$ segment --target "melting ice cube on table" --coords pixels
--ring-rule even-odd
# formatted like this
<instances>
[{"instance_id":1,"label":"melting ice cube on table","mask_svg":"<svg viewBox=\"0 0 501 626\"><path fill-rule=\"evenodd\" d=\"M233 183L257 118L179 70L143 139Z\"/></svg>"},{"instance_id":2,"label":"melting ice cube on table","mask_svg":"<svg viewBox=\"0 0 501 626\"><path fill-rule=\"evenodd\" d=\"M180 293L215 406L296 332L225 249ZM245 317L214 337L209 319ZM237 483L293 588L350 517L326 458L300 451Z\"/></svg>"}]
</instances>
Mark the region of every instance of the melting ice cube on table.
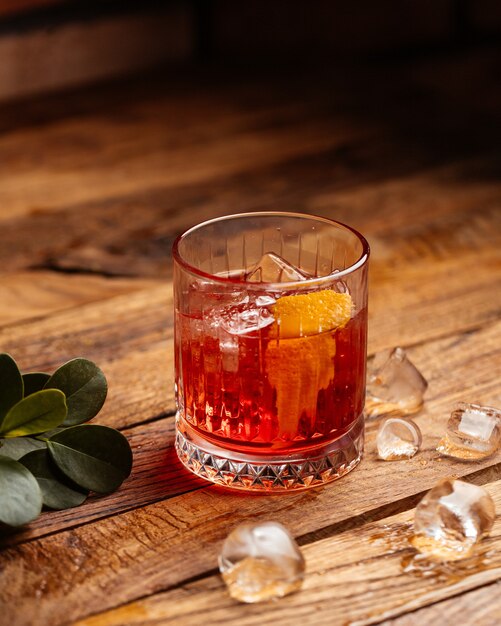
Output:
<instances>
[{"instance_id":1,"label":"melting ice cube on table","mask_svg":"<svg viewBox=\"0 0 501 626\"><path fill-rule=\"evenodd\" d=\"M414 535L411 541L412 545L422 553L433 559L446 561L462 559L470 555L476 543L491 530L495 517L495 508L493 500L486 490L481 487L458 480L445 479L439 483L425 495L416 508L414 522Z\"/></svg>"},{"instance_id":2,"label":"melting ice cube on table","mask_svg":"<svg viewBox=\"0 0 501 626\"><path fill-rule=\"evenodd\" d=\"M381 352L376 355L369 369L368 374L366 405L366 413L368 417L376 417L383 414L411 414L417 412L423 404L423 397L428 385L424 377L410 360L404 349L397 347L392 350Z\"/></svg>"},{"instance_id":3,"label":"melting ice cube on table","mask_svg":"<svg viewBox=\"0 0 501 626\"><path fill-rule=\"evenodd\" d=\"M378 431L376 443L379 457L384 460L391 461L411 458L417 453L422 442L422 437L419 427L413 421L396 418L389 418L382 423Z\"/></svg>"},{"instance_id":4,"label":"melting ice cube on table","mask_svg":"<svg viewBox=\"0 0 501 626\"><path fill-rule=\"evenodd\" d=\"M501 440L501 411L492 407L463 403L458 403L453 411L447 424L445 435L438 445L437 450L444 455L464 460L480 460L493 454L498 450Z\"/></svg>"},{"instance_id":5,"label":"melting ice cube on table","mask_svg":"<svg viewBox=\"0 0 501 626\"><path fill-rule=\"evenodd\" d=\"M304 575L305 566L304 559L294 539L283 525L275 522L263 522L252 524L243 524L234 529L225 540L219 559L219 569L232 597L240 602L253 603L282 597L300 588Z\"/></svg>"},{"instance_id":6,"label":"melting ice cube on table","mask_svg":"<svg viewBox=\"0 0 501 626\"><path fill-rule=\"evenodd\" d=\"M245 275L245 280L249 282L265 282L269 283L292 282L305 280L311 277L278 255L272 252L268 252L262 256L260 260L252 267L248 271Z\"/></svg>"}]
</instances>

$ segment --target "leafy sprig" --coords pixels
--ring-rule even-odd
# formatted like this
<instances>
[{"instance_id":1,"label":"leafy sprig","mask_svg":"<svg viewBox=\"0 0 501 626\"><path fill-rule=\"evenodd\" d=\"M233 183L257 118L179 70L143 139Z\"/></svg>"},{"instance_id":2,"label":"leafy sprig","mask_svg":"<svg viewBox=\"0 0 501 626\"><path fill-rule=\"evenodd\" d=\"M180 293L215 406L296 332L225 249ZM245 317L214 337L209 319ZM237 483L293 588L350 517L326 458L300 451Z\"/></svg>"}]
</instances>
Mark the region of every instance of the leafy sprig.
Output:
<instances>
[{"instance_id":1,"label":"leafy sprig","mask_svg":"<svg viewBox=\"0 0 501 626\"><path fill-rule=\"evenodd\" d=\"M132 453L127 439L117 430L101 425L83 424L97 415L102 407L107 396L107 380L97 364L83 358L76 358L64 364L52 375L43 372L21 373L14 359L9 354L0 354L0 521L11 526L18 526L30 522L40 514L42 507L61 510L82 504L90 492L107 493L116 490L129 475L132 468Z\"/></svg>"}]
</instances>

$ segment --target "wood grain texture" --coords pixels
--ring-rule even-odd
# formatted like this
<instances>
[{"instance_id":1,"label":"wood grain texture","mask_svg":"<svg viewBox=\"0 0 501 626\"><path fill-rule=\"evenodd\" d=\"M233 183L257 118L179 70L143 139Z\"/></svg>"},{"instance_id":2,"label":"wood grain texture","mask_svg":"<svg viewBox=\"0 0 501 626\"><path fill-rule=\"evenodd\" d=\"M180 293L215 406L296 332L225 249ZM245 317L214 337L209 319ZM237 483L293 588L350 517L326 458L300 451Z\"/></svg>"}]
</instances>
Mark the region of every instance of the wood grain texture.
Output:
<instances>
[{"instance_id":1,"label":"wood grain texture","mask_svg":"<svg viewBox=\"0 0 501 626\"><path fill-rule=\"evenodd\" d=\"M499 592L499 579L495 582L464 593L459 592L445 600L437 602L391 620L381 622L381 626L419 626L423 624L430 626L443 626L445 620L452 624L463 624L470 623L476 626L494 626L501 622L501 605L493 600Z\"/></svg>"},{"instance_id":2,"label":"wood grain texture","mask_svg":"<svg viewBox=\"0 0 501 626\"><path fill-rule=\"evenodd\" d=\"M346 497L345 505L336 504L337 515L344 519L350 514L350 507L360 506L359 514L367 506L369 510L377 507L378 497L381 505L390 503L392 493L397 501L422 490L421 479L431 485L436 477L449 473L470 473L482 468L492 467L497 471L498 457L493 457L482 464L472 465L447 461L439 457L435 450L454 401L465 401L497 406L501 403L501 398L497 378L493 376L500 359L501 322L492 327L427 343L409 350L410 357L427 377L430 383L424 408L416 419L424 435L423 449L419 456L407 463L397 465L401 481L392 487L383 498L380 488L389 467L377 459L374 449L375 432L379 421L367 422L367 443L365 460L352 479L347 477L335 485L331 498ZM204 483L191 477L178 462L173 450L174 418L169 417L124 431L129 438L134 451L133 474L120 491L105 497L93 498L83 507L43 515L24 530L19 530L4 536L0 545L11 545L77 526L175 496L202 487ZM97 422L121 425L112 421L123 409L115 397L111 386L109 405L97 418ZM272 498L269 507L279 507L280 499ZM476 351L475 367L471 365L471 352ZM144 384L140 379L136 397L139 397ZM353 486L360 482L366 486L361 490ZM136 396L132 385L127 394ZM330 507L325 500L325 516ZM221 513L227 504L223 500ZM323 523L327 523L327 517L322 517ZM354 491L350 501L350 490ZM251 498L256 504L259 499ZM316 519L316 511L311 520Z\"/></svg>"},{"instance_id":3,"label":"wood grain texture","mask_svg":"<svg viewBox=\"0 0 501 626\"><path fill-rule=\"evenodd\" d=\"M45 512L26 528L6 530L0 537L0 547L17 544L42 536L55 533L66 528L73 528L89 522L133 509L207 486L205 481L184 470L174 451L174 417L170 417L140 427L123 431L131 446L133 453L133 469L132 474L119 490L105 496L91 495L84 506L66 510Z\"/></svg>"},{"instance_id":4,"label":"wood grain texture","mask_svg":"<svg viewBox=\"0 0 501 626\"><path fill-rule=\"evenodd\" d=\"M324 215L363 229L369 239L373 238L380 251L388 256L388 242L393 241L393 258L386 258L387 264L420 260L419 246L424 247L424 261L458 258L454 245L466 250L469 231L474 238L467 252L471 254L496 237L496 229L488 225L499 226L500 183L493 181L480 186L463 181L476 168L479 176L491 174L492 163L484 160L459 162L453 167L432 169L424 174L403 177L403 181L367 182L371 177L382 178L381 161L393 168L418 167L417 162L406 163L396 156L382 154L360 155L357 143L348 153L350 159L361 160L360 171L345 171L346 150L327 150L316 154L312 137L312 156L295 160L283 153L288 149L301 151L302 142L294 135L299 131L285 126L282 138L273 139L275 150L255 137L256 131L246 131L258 144L254 156L239 148L240 159L249 159L241 168L248 171L256 153L262 154L259 168L221 180L219 172L196 173L193 163L182 165L184 156L172 154L177 166L194 179L189 185L169 186L166 171L176 175L165 155L159 158L157 187L148 186L154 171L144 159L137 159L144 171L135 176L130 173L110 171L109 175L130 187L130 192L113 190L105 173L102 182L90 181L82 193L103 194L99 200L72 203L70 194L63 195L68 210L41 209L43 193L29 214L15 218L15 208L9 220L2 220L2 246L0 260L6 269L13 270L32 266L130 276L169 276L171 267L169 253L175 236L193 224L218 215L257 210L296 210ZM343 141L335 130L318 124L322 143L332 133L332 142ZM59 173L42 175L52 194L60 186ZM226 141L231 146L239 141L238 136L222 136L213 148ZM206 154L206 167L218 167L213 155ZM85 173L76 163L75 176L85 179ZM136 149L152 150L145 140ZM269 160L287 160L275 168ZM81 193L81 188L71 183L72 193ZM232 157L230 167L237 167L239 162ZM30 235L36 231L40 235L33 241ZM22 207L34 205L27 198ZM120 228L109 228L113 223L120 223ZM260 134L269 138L265 127ZM99 135L91 126L88 131Z\"/></svg>"},{"instance_id":5,"label":"wood grain texture","mask_svg":"<svg viewBox=\"0 0 501 626\"><path fill-rule=\"evenodd\" d=\"M99 363L109 381L109 392L107 401L99 417L103 424L123 428L131 424L142 422L174 410L172 338L172 321L173 315L171 285L157 287L115 297L53 314L45 318L17 326L9 326L0 330L0 340L3 350L12 353L23 370L53 371L61 364L77 355L85 357Z\"/></svg>"},{"instance_id":6,"label":"wood grain texture","mask_svg":"<svg viewBox=\"0 0 501 626\"><path fill-rule=\"evenodd\" d=\"M194 33L190 5L174 2L159 11L109 16L94 16L94 19L72 22L56 23L51 27L23 30L9 34L3 33L0 39L0 55L4 61L0 67L0 100L12 99L86 83L145 69L166 61L185 61L190 58L194 48ZM39 1L40 6L50 3Z\"/></svg>"},{"instance_id":7,"label":"wood grain texture","mask_svg":"<svg viewBox=\"0 0 501 626\"><path fill-rule=\"evenodd\" d=\"M39 319L53 313L92 302L101 302L111 297L142 289L155 284L153 279L139 279L108 278L96 275L83 275L79 274L71 275L45 271L17 272L0 275L0 327L11 324L17 324L35 318Z\"/></svg>"},{"instance_id":8,"label":"wood grain texture","mask_svg":"<svg viewBox=\"0 0 501 626\"><path fill-rule=\"evenodd\" d=\"M312 624L340 626L349 623L359 626L379 623L383 619L404 613L497 580L501 577L501 518L497 520L488 539L483 541L475 555L457 564L431 566L429 562L413 559L416 551L408 544L413 510L362 526L302 547L306 562L306 576L302 590L277 602L243 606L230 598L219 576L212 576L119 608L109 613L80 621L79 626L118 626L180 623L184 626L199 625L202 614L204 624L237 623L248 626L269 623L281 626ZM466 604L466 595L462 610L461 624L475 624L475 605ZM501 480L487 486L499 510L501 506ZM499 612L500 604L495 602L490 612L490 617ZM453 624L448 613L442 616L441 623Z\"/></svg>"},{"instance_id":9,"label":"wood grain texture","mask_svg":"<svg viewBox=\"0 0 501 626\"><path fill-rule=\"evenodd\" d=\"M24 370L51 370L78 354L99 363L109 380L110 386L109 398L100 416L104 423L122 428L174 410L172 328L172 287L168 284L114 297L103 301L56 313L46 318L0 329L0 340L2 349L13 354ZM497 262L491 266L488 262L479 267L478 275L479 285L468 293L466 306L461 273L439 263L420 273L404 272L392 273L382 280L379 290L376 276L372 283L369 352L395 345L405 345L455 333L475 330L483 323L491 323L498 317L501 306L500 291L497 287ZM420 288L421 300L415 293ZM431 284L436 288L430 294Z\"/></svg>"},{"instance_id":10,"label":"wood grain texture","mask_svg":"<svg viewBox=\"0 0 501 626\"><path fill-rule=\"evenodd\" d=\"M419 496L443 476L455 474L484 485L500 479L500 455L475 465L442 459L434 452L452 405L457 399L500 406L499 372L501 337L500 240L499 125L493 124L501 95L485 78L494 68L490 51L472 58L418 63L409 71L394 67L330 79L330 74L238 77L186 76L160 81L156 76L118 86L100 88L0 109L0 265L0 347L14 354L23 369L52 369L78 354L98 361L110 383L109 399L96 421L123 429L134 447L134 472L121 490L69 511L45 513L29 527L1 535L0 598L3 619L12 626L56 626L110 610L103 623L142 623L156 615L160 623L216 619L221 622L266 623L270 606L245 608L231 603L212 574L219 545L230 528L241 521L272 518L287 524L314 559L304 592L271 607L271 621L335 622L332 608L339 604L339 615L366 623L396 618L492 583L495 569L471 572L455 583L411 577L398 568L409 551L366 540L386 525L403 528ZM424 434L423 451L409 462L388 464L377 460L374 450L377 423L368 423L366 458L357 470L330 487L283 497L249 497L202 484L182 470L172 451L174 416L172 340L173 324L170 246L174 237L192 223L224 213L292 208L344 220L368 235L373 251L371 272L370 352L402 344L430 382L423 411L416 418Z\"/></svg>"},{"instance_id":11,"label":"wood grain texture","mask_svg":"<svg viewBox=\"0 0 501 626\"><path fill-rule=\"evenodd\" d=\"M83 118L48 124L28 133L22 130L8 133L0 144L1 159L10 157L10 166L0 179L2 206L9 206L9 212L2 211L1 215L10 219L38 210L42 213L87 204L96 211L96 205L117 207L117 199L133 206L142 200L155 199L155 190L173 187L180 189L180 196L195 194L186 187L232 177L255 168L258 161L260 168L271 167L281 162L334 148L367 132L359 129L345 116L340 120L329 118L324 111L308 120L308 106L300 103L292 107L277 103L264 108L241 107L231 113L231 102L224 104L224 94L219 93L204 103L208 117L220 106L211 123L201 121L198 109L193 111L193 101L183 110L183 97L173 100L160 96L156 107L133 102L116 114L88 115ZM30 146L31 156L27 156L22 148ZM27 172L26 163L32 162L35 166ZM188 124L190 129L188 138L183 128ZM173 198L165 198L161 205L172 202ZM131 216L120 227L126 229ZM282 120L280 125L275 124L277 117ZM87 225L92 227L96 217ZM195 141L198 150L192 150ZM53 143L47 147L49 137ZM59 167L63 161L66 168Z\"/></svg>"},{"instance_id":12,"label":"wood grain texture","mask_svg":"<svg viewBox=\"0 0 501 626\"><path fill-rule=\"evenodd\" d=\"M366 515L399 501L412 504L412 498L433 486L443 476L477 475L480 481L489 481L499 474L499 454L481 463L470 464L441 459L434 450L442 433L453 399L473 400L495 405L500 403L499 386L491 373L499 358L501 323L469 334L427 343L414 349L411 355L431 379L426 410L417 418L424 435L424 451L409 461L390 466L398 470L389 474L389 464L377 460L374 450L375 428L369 427L366 459L358 469L330 487L282 497L271 496L251 497L226 491L218 487L207 487L20 545L6 549L0 557L0 580L9 581L9 586L0 586L0 600L7 601L11 594L22 597L17 604L21 621L12 623L20 623L36 614L40 624L58 624L69 618L73 619L167 588L212 569L219 545L230 528L243 521L271 518L286 524L295 535L321 536L323 529L345 521L349 528L351 518ZM56 519L54 531L72 523ZM477 353L475 368L471 367L471 352L474 346ZM28 577L22 573L31 568L35 559L37 564ZM35 595L40 585L45 585L40 598ZM465 396L465 376L468 381L468 393L475 397ZM49 529L40 522L42 535ZM91 577L83 576L84 571L93 572ZM96 596L96 587L103 592Z\"/></svg>"}]
</instances>

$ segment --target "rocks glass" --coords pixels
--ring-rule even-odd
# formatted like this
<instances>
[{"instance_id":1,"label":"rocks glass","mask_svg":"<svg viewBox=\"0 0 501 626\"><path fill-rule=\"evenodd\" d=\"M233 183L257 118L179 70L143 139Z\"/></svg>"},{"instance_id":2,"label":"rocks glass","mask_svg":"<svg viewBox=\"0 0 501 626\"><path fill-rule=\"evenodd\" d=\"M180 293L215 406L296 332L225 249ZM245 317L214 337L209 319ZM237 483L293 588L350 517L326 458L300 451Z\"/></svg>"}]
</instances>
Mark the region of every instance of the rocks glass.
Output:
<instances>
[{"instance_id":1,"label":"rocks glass","mask_svg":"<svg viewBox=\"0 0 501 626\"><path fill-rule=\"evenodd\" d=\"M185 232L174 242L175 352L177 415L176 449L182 464L199 476L231 488L270 492L303 489L337 479L359 464L363 448L367 318L367 272L369 248L365 239L351 228L328 219L299 214L266 212L228 216L203 223Z\"/></svg>"}]
</instances>

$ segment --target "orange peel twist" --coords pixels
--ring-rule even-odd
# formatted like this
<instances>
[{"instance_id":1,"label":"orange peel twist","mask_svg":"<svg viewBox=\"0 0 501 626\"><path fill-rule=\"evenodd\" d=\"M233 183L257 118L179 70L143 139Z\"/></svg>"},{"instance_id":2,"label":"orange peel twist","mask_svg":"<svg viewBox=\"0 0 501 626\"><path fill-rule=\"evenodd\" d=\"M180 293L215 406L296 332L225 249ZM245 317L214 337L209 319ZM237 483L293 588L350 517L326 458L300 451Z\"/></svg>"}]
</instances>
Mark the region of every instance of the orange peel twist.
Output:
<instances>
[{"instance_id":1,"label":"orange peel twist","mask_svg":"<svg viewBox=\"0 0 501 626\"><path fill-rule=\"evenodd\" d=\"M277 300L272 309L275 319L271 332L272 336L265 353L265 369L270 383L276 390L277 413L279 425L279 437L286 440L293 439L298 433L299 420L306 414L312 428L316 418L317 401L319 390L327 388L334 378L334 359L336 352L336 345L333 330L341 328L346 325L352 316L353 306L351 295L328 290L287 296Z\"/></svg>"}]
</instances>

